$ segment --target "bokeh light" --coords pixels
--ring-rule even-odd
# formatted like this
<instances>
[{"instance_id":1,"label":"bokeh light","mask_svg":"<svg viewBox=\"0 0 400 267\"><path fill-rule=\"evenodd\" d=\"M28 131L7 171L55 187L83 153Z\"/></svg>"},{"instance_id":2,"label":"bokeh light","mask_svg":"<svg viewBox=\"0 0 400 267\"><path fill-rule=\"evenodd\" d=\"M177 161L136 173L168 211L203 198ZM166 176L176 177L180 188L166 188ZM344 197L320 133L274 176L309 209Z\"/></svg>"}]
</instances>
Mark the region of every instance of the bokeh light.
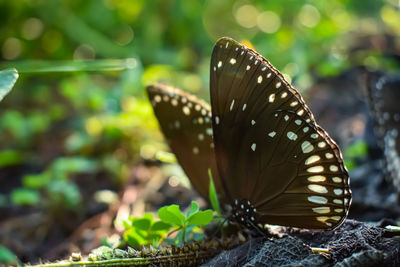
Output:
<instances>
[{"instance_id":1,"label":"bokeh light","mask_svg":"<svg viewBox=\"0 0 400 267\"><path fill-rule=\"evenodd\" d=\"M4 58L8 60L12 60L16 59L21 55L22 49L22 45L20 40L16 38L12 37L6 39L2 46L2 54Z\"/></svg>"},{"instance_id":2,"label":"bokeh light","mask_svg":"<svg viewBox=\"0 0 400 267\"><path fill-rule=\"evenodd\" d=\"M23 24L21 31L21 35L26 39L29 40L33 40L38 38L42 33L44 29L44 26L41 20L37 18L28 18Z\"/></svg>"},{"instance_id":3,"label":"bokeh light","mask_svg":"<svg viewBox=\"0 0 400 267\"><path fill-rule=\"evenodd\" d=\"M246 28L252 28L256 26L257 24L257 20L259 13L259 12L255 6L251 5L243 5L238 8L235 13L235 17L239 25L240 25Z\"/></svg>"},{"instance_id":4,"label":"bokeh light","mask_svg":"<svg viewBox=\"0 0 400 267\"><path fill-rule=\"evenodd\" d=\"M91 46L86 44L82 44L75 49L73 56L74 60L87 60L94 59L96 54L95 51Z\"/></svg>"},{"instance_id":5,"label":"bokeh light","mask_svg":"<svg viewBox=\"0 0 400 267\"><path fill-rule=\"evenodd\" d=\"M281 24L281 20L279 16L275 13L271 11L265 11L261 13L260 13L258 17L257 18L257 24L261 31L265 32L266 33L275 33L280 28Z\"/></svg>"},{"instance_id":6,"label":"bokeh light","mask_svg":"<svg viewBox=\"0 0 400 267\"><path fill-rule=\"evenodd\" d=\"M298 16L298 19L301 24L307 27L312 28L316 26L319 22L321 18L320 12L319 12L317 8L312 5L308 4L305 4L301 9Z\"/></svg>"}]
</instances>

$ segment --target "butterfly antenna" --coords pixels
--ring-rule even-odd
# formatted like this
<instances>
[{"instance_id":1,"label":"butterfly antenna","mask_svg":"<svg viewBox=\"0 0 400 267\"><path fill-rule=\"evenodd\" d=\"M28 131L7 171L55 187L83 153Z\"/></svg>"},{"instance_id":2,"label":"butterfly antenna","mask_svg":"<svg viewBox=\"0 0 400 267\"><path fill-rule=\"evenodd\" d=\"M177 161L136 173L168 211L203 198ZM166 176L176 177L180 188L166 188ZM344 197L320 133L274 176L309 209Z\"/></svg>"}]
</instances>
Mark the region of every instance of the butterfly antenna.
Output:
<instances>
[{"instance_id":1,"label":"butterfly antenna","mask_svg":"<svg viewBox=\"0 0 400 267\"><path fill-rule=\"evenodd\" d=\"M257 225L252 222L252 221L247 219L247 223L252 227L260 234L266 239L270 238L272 236L268 234L264 231Z\"/></svg>"}]
</instances>

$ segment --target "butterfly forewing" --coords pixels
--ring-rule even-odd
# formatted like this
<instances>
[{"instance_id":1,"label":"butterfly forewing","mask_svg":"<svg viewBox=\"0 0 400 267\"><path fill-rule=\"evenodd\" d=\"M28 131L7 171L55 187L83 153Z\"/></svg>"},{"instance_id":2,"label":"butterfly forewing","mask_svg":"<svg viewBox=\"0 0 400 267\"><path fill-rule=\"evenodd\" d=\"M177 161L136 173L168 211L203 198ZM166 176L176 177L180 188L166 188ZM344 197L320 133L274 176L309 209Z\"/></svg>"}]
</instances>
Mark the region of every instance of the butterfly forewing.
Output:
<instances>
[{"instance_id":1,"label":"butterfly forewing","mask_svg":"<svg viewBox=\"0 0 400 267\"><path fill-rule=\"evenodd\" d=\"M300 95L267 60L254 51L228 38L222 38L217 43L212 54L210 84L215 150L218 169L222 183L231 201L246 199L256 208L260 223L269 223L314 229L332 229L341 224L347 214L351 199L348 175L343 163L340 151L335 143L322 128L317 125L311 112Z\"/></svg>"},{"instance_id":2,"label":"butterfly forewing","mask_svg":"<svg viewBox=\"0 0 400 267\"><path fill-rule=\"evenodd\" d=\"M369 77L368 95L369 93L369 103L371 107L374 120L376 134L378 138L379 144L383 150L384 154L385 164L388 174L399 191L400 191L400 107L398 103L400 96L400 75L378 75L371 74Z\"/></svg>"},{"instance_id":3,"label":"butterfly forewing","mask_svg":"<svg viewBox=\"0 0 400 267\"><path fill-rule=\"evenodd\" d=\"M208 196L208 190L209 182L208 169L211 168L214 182L218 193L222 192L220 185L215 163L214 148L211 119L211 115L210 106L205 102L197 98L178 89L164 85L156 84L147 87L148 96L150 100L162 131L171 149L176 156L178 161L189 178L194 188L204 197Z\"/></svg>"}]
</instances>

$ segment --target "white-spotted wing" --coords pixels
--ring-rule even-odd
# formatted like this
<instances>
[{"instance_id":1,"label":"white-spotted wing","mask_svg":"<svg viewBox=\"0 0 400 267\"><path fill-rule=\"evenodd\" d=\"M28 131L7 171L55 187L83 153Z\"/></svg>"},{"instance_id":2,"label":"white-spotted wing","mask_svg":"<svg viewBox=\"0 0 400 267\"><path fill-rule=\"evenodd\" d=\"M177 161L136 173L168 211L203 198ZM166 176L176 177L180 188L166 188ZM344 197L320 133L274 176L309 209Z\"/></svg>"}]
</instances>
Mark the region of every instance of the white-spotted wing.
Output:
<instances>
[{"instance_id":1,"label":"white-spotted wing","mask_svg":"<svg viewBox=\"0 0 400 267\"><path fill-rule=\"evenodd\" d=\"M214 148L211 118L211 110L209 104L199 99L194 96L175 88L160 84L147 86L147 92L162 131L171 149L176 156L179 163L189 178L194 188L204 197L208 197L208 190L209 182L208 169L212 169L213 178L218 192L222 193L215 161Z\"/></svg>"},{"instance_id":2,"label":"white-spotted wing","mask_svg":"<svg viewBox=\"0 0 400 267\"><path fill-rule=\"evenodd\" d=\"M268 61L256 52L229 38L222 38L216 44L212 54L210 70L210 88L215 150L218 169L223 188L233 207L233 214L238 220L248 224L273 224L313 229L332 229L340 225L347 215L351 200L351 193L349 185L349 177L338 146L316 122L311 112L300 95Z\"/></svg>"}]
</instances>

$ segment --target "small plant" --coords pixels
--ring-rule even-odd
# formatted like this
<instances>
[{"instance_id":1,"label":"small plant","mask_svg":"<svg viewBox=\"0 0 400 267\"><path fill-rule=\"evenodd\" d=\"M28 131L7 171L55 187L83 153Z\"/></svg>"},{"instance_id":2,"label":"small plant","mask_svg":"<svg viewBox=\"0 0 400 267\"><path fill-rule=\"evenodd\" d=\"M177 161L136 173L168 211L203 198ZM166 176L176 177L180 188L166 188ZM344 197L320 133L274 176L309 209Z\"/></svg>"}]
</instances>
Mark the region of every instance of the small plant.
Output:
<instances>
[{"instance_id":1,"label":"small plant","mask_svg":"<svg viewBox=\"0 0 400 267\"><path fill-rule=\"evenodd\" d=\"M126 230L123 235L124 240L129 246L136 247L143 245L151 245L157 248L164 238L166 242L180 246L191 238L194 240L200 240L205 236L195 227L209 224L213 218L213 214L212 210L200 211L198 205L195 201L191 201L191 209L187 212L186 216L181 212L178 205L165 206L158 210L158 214L161 221L156 221L153 215L149 213L145 214L143 217L133 218L131 217L123 222L123 224ZM173 238L165 238L167 234L171 229L178 234Z\"/></svg>"},{"instance_id":2,"label":"small plant","mask_svg":"<svg viewBox=\"0 0 400 267\"><path fill-rule=\"evenodd\" d=\"M186 216L181 212L178 205L172 205L164 207L158 210L158 214L161 220L166 223L171 224L178 232L175 238L166 240L167 242L175 244L179 246L186 242L191 237L195 240L201 240L204 236L204 234L198 232L196 228L198 226L206 225L212 221L213 217L213 212L209 209L204 211L200 211L198 204L194 201L192 201L190 210L187 212Z\"/></svg>"},{"instance_id":3,"label":"small plant","mask_svg":"<svg viewBox=\"0 0 400 267\"><path fill-rule=\"evenodd\" d=\"M73 157L65 158L61 157L56 160L46 169L42 173L24 175L22 181L23 187L14 189L11 194L11 202L15 205L29 205L36 206L40 205L44 206L61 207L73 209L81 202L82 197L78 187L69 177L77 173L93 173L99 169L98 164L93 160L82 157Z\"/></svg>"},{"instance_id":4,"label":"small plant","mask_svg":"<svg viewBox=\"0 0 400 267\"><path fill-rule=\"evenodd\" d=\"M211 169L208 169L208 173L210 181L209 188L209 197L212 207L216 212L219 218L220 216L221 218L221 210L217 194L215 186L213 180Z\"/></svg>"},{"instance_id":5,"label":"small plant","mask_svg":"<svg viewBox=\"0 0 400 267\"><path fill-rule=\"evenodd\" d=\"M142 217L134 218L130 217L129 219L124 221L123 224L126 230L123 235L125 242L129 245L133 247L137 247L143 245L152 245L158 248L158 245L166 235L169 229L171 229L172 225L161 221L156 221L151 213L147 213Z\"/></svg>"},{"instance_id":6,"label":"small plant","mask_svg":"<svg viewBox=\"0 0 400 267\"><path fill-rule=\"evenodd\" d=\"M345 148L344 153L346 159L345 161L345 165L349 171L355 168L359 165L360 160L366 157L368 153L368 146L365 141L358 141Z\"/></svg>"}]
</instances>

